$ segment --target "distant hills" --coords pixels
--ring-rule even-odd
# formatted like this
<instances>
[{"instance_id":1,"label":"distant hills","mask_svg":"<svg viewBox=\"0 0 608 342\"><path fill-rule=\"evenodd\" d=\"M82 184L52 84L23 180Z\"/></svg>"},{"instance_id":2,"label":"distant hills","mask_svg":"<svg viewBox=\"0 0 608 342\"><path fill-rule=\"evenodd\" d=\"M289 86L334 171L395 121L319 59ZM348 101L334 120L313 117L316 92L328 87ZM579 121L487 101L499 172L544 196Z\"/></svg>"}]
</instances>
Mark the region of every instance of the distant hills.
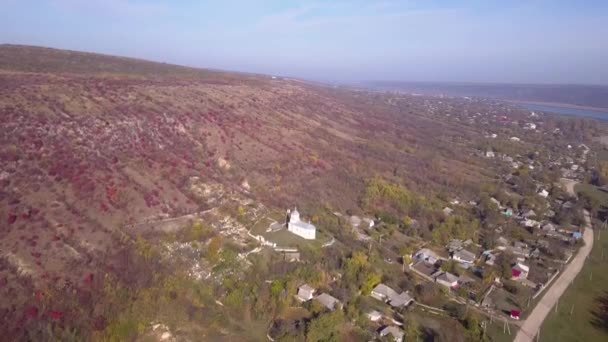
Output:
<instances>
[{"instance_id":1,"label":"distant hills","mask_svg":"<svg viewBox=\"0 0 608 342\"><path fill-rule=\"evenodd\" d=\"M363 82L363 85L377 89L403 91L431 95L437 95L486 97L518 102L549 103L562 105L586 107L601 109L608 109L608 86L594 85L545 85L523 84L494 84L419 82L380 81Z\"/></svg>"}]
</instances>

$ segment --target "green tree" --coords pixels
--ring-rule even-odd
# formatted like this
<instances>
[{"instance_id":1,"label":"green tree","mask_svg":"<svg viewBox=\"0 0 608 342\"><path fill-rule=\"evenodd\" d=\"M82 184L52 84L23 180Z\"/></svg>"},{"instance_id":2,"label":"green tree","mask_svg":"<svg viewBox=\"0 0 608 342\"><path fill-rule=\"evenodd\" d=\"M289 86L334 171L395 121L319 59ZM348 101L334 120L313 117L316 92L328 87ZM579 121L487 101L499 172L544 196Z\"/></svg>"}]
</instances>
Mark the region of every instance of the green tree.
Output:
<instances>
[{"instance_id":1,"label":"green tree","mask_svg":"<svg viewBox=\"0 0 608 342\"><path fill-rule=\"evenodd\" d=\"M309 323L306 330L306 341L312 342L327 341L339 341L339 327L343 321L343 316L342 311L338 310L320 315Z\"/></svg>"},{"instance_id":2,"label":"green tree","mask_svg":"<svg viewBox=\"0 0 608 342\"><path fill-rule=\"evenodd\" d=\"M418 341L421 337L421 332L420 328L418 324L415 320L411 319L409 319L405 325L404 329L405 329L404 333L405 335L405 341Z\"/></svg>"},{"instance_id":3,"label":"green tree","mask_svg":"<svg viewBox=\"0 0 608 342\"><path fill-rule=\"evenodd\" d=\"M464 327L467 329L467 333L469 340L474 341L480 341L482 337L481 334L480 321L478 315L472 310L468 310L468 313L467 313L463 323Z\"/></svg>"},{"instance_id":4,"label":"green tree","mask_svg":"<svg viewBox=\"0 0 608 342\"><path fill-rule=\"evenodd\" d=\"M369 273L368 273L362 286L361 287L361 291L363 295L369 295L374 286L381 282L381 278L378 274L371 272Z\"/></svg>"}]
</instances>

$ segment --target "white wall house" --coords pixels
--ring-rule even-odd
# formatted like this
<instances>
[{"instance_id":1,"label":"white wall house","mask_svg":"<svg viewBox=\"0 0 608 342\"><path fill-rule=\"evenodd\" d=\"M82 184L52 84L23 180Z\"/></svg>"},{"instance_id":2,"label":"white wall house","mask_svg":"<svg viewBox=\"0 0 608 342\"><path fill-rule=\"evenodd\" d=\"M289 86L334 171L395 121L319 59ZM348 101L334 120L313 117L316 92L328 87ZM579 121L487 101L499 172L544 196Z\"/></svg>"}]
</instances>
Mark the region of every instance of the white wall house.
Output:
<instances>
[{"instance_id":1,"label":"white wall house","mask_svg":"<svg viewBox=\"0 0 608 342\"><path fill-rule=\"evenodd\" d=\"M299 213L295 207L294 210L291 212L288 211L288 216L289 218L287 224L288 231L301 237L305 239L312 240L316 239L316 227L309 223L301 221Z\"/></svg>"},{"instance_id":2,"label":"white wall house","mask_svg":"<svg viewBox=\"0 0 608 342\"><path fill-rule=\"evenodd\" d=\"M547 198L549 194L549 192L547 190L543 189L539 191L538 194L539 195L544 198Z\"/></svg>"},{"instance_id":3,"label":"white wall house","mask_svg":"<svg viewBox=\"0 0 608 342\"><path fill-rule=\"evenodd\" d=\"M298 291L296 297L300 302L305 302L312 299L315 292L315 289L313 288L307 284L302 284L298 289Z\"/></svg>"},{"instance_id":4,"label":"white wall house","mask_svg":"<svg viewBox=\"0 0 608 342\"><path fill-rule=\"evenodd\" d=\"M452 258L454 260L461 263L473 264L474 263L476 259L476 255L473 253L463 249L453 253Z\"/></svg>"}]
</instances>

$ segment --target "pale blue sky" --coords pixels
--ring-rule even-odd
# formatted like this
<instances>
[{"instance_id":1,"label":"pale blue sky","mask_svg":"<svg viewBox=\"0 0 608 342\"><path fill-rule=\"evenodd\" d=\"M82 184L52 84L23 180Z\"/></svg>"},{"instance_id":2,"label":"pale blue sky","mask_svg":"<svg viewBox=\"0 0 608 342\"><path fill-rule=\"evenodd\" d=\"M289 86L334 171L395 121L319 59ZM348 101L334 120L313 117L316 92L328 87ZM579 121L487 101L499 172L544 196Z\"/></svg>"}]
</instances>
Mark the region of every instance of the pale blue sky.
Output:
<instances>
[{"instance_id":1,"label":"pale blue sky","mask_svg":"<svg viewBox=\"0 0 608 342\"><path fill-rule=\"evenodd\" d=\"M258 1L234 0L201 1L137 0L0 0L0 42L48 46L136 57L193 66L286 75L325 80L375 80L608 84L608 0L503 0L445 0L350 0L323 1L279 0Z\"/></svg>"}]
</instances>

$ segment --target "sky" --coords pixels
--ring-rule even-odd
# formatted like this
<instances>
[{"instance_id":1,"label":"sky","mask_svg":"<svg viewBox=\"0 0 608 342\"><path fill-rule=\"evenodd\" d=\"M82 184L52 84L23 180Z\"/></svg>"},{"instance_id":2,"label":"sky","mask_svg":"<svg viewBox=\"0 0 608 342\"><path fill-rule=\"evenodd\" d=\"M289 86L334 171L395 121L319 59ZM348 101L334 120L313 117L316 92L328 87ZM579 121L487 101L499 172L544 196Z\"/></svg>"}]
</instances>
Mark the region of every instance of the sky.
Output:
<instances>
[{"instance_id":1,"label":"sky","mask_svg":"<svg viewBox=\"0 0 608 342\"><path fill-rule=\"evenodd\" d=\"M134 57L198 67L251 72L328 81L354 81L377 80L444 82L608 84L608 0L444 0L333 0L198 0L0 0L0 43L36 45Z\"/></svg>"}]
</instances>

